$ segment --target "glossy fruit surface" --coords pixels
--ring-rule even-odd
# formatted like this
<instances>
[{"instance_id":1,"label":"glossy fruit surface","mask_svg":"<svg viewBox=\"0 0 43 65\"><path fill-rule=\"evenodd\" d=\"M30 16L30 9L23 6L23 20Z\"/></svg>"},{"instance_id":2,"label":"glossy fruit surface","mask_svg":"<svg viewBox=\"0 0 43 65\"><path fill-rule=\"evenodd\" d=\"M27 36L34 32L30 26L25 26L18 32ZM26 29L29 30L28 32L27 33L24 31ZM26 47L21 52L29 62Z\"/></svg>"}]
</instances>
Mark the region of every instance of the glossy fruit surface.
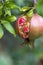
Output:
<instances>
[{"instance_id":1,"label":"glossy fruit surface","mask_svg":"<svg viewBox=\"0 0 43 65\"><path fill-rule=\"evenodd\" d=\"M32 18L31 17L30 26L30 31L29 35L31 39L34 39L42 35L43 35L43 18L37 14L34 14Z\"/></svg>"}]
</instances>

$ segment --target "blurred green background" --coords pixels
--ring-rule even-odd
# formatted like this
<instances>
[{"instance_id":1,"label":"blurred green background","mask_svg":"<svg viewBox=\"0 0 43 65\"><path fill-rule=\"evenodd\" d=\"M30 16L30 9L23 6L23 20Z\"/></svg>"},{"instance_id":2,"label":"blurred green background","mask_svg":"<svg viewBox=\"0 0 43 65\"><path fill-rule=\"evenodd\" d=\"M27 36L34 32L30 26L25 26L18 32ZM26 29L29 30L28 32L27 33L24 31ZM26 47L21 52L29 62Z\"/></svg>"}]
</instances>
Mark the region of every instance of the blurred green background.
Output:
<instances>
[{"instance_id":1,"label":"blurred green background","mask_svg":"<svg viewBox=\"0 0 43 65\"><path fill-rule=\"evenodd\" d=\"M10 57L13 62L12 65L36 65L40 61L41 58L43 58L43 37L41 37L36 40L35 40L34 45L35 45L35 48L33 48L33 49L29 48L29 46L24 46L24 47L21 47L20 44L23 43L24 40L18 36L18 35L14 38L8 31L4 30L5 34L4 37L0 40L0 54L1 52L7 52L8 53L8 57L10 55ZM18 6L22 7L22 6L33 6L34 5L33 0L11 0L14 1L15 4L17 4ZM19 11L15 9L15 10L12 10L12 14L14 14L15 16L17 16L17 17L20 15L20 11ZM3 63L3 61L1 61L1 59L0 59L0 65L5 65L5 64L1 64L1 63ZM15 22L11 24L15 27ZM6 62L6 65L8 65L7 63L9 63L9 61L6 60L7 62ZM4 54L4 61L6 59ZM2 53L3 54L3 53ZM9 59L10 60L10 59ZM11 61L10 61L11 62ZM10 65L10 64L9 65Z\"/></svg>"}]
</instances>

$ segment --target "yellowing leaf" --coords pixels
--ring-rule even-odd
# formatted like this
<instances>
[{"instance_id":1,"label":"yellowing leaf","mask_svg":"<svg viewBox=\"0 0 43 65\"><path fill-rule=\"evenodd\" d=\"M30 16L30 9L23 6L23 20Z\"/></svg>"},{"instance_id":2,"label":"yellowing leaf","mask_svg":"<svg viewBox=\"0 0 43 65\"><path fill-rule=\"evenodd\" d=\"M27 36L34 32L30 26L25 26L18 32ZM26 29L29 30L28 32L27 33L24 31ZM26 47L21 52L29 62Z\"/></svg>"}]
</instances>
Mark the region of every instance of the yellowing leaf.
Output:
<instances>
[{"instance_id":1,"label":"yellowing leaf","mask_svg":"<svg viewBox=\"0 0 43 65\"><path fill-rule=\"evenodd\" d=\"M31 9L27 14L27 16L32 17L33 15L33 9Z\"/></svg>"},{"instance_id":2,"label":"yellowing leaf","mask_svg":"<svg viewBox=\"0 0 43 65\"><path fill-rule=\"evenodd\" d=\"M21 8L21 9L19 10L24 12L30 9L32 7L27 7L25 6Z\"/></svg>"}]
</instances>

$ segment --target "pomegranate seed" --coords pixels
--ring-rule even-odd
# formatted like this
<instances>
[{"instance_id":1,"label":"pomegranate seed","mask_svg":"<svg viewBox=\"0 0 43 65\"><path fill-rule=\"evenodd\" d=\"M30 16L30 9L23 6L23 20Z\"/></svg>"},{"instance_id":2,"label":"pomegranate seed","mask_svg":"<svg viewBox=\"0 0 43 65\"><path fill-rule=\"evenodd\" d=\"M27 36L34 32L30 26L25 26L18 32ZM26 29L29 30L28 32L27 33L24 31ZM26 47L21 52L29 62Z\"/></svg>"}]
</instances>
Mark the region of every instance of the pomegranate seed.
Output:
<instances>
[{"instance_id":1,"label":"pomegranate seed","mask_svg":"<svg viewBox=\"0 0 43 65\"><path fill-rule=\"evenodd\" d=\"M29 28L28 27L24 27L24 32L26 32L24 33L29 32Z\"/></svg>"}]
</instances>

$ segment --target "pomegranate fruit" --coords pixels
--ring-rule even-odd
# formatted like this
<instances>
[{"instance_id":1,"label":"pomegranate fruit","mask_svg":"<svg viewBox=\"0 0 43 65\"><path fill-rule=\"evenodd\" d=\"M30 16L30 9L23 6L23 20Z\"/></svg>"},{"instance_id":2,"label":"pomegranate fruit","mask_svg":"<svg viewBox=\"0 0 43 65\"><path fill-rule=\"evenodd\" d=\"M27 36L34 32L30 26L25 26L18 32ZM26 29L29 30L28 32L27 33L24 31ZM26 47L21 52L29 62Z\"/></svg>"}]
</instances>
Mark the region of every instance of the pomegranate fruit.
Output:
<instances>
[{"instance_id":1,"label":"pomegranate fruit","mask_svg":"<svg viewBox=\"0 0 43 65\"><path fill-rule=\"evenodd\" d=\"M29 43L31 46L32 44L34 48L34 40L39 37L43 35L43 18L39 15L36 13L32 16L32 18L29 17L25 15L21 15L17 20L17 30L20 36L25 39L27 40L27 38Z\"/></svg>"}]
</instances>

